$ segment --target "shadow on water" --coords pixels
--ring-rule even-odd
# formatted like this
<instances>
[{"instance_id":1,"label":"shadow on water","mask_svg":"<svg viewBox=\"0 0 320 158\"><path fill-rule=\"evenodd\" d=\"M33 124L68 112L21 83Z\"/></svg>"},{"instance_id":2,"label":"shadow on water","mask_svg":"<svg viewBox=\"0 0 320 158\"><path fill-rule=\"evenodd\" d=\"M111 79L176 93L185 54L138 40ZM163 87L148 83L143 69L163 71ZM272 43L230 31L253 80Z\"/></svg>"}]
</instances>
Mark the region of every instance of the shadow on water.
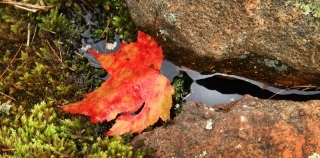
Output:
<instances>
[{"instance_id":1,"label":"shadow on water","mask_svg":"<svg viewBox=\"0 0 320 158\"><path fill-rule=\"evenodd\" d=\"M262 99L284 100L303 101L320 99L320 91L312 90L314 91L308 91L293 89L294 90L281 89L265 85L263 83L252 80L245 78L233 75L229 75L217 73L210 75L204 75L192 70L188 69L184 67L179 67L175 65L168 61L164 61L162 66L161 71L170 81L173 81L173 78L178 75L183 75L186 81L184 86L190 88L190 93L185 98L186 101L190 101L201 102L210 105L218 104L223 103L229 103L233 101L238 100L242 98L244 94L248 94L255 97Z\"/></svg>"}]
</instances>

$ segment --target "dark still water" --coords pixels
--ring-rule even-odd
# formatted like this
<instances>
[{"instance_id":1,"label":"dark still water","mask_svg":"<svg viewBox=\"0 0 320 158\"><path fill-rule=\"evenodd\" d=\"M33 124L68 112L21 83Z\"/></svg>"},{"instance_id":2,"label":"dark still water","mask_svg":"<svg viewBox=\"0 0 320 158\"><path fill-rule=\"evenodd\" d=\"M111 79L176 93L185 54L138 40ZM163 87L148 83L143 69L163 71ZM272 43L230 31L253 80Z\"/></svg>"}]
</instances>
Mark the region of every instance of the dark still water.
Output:
<instances>
[{"instance_id":1,"label":"dark still water","mask_svg":"<svg viewBox=\"0 0 320 158\"><path fill-rule=\"evenodd\" d=\"M229 103L238 100L242 98L244 94L249 94L256 97L263 99L285 100L302 101L320 99L320 91L315 90L311 90L307 91L294 89L294 90L281 89L269 86L264 85L263 83L252 80L245 78L233 75L229 75L217 73L210 75L203 75L198 72L189 69L184 67L180 67L175 65L168 61L164 61L161 70L162 74L172 81L174 77L180 74L184 76L188 81L185 86L190 88L190 92L185 98L186 101L190 101L201 102L210 105L218 104L223 103Z\"/></svg>"}]
</instances>

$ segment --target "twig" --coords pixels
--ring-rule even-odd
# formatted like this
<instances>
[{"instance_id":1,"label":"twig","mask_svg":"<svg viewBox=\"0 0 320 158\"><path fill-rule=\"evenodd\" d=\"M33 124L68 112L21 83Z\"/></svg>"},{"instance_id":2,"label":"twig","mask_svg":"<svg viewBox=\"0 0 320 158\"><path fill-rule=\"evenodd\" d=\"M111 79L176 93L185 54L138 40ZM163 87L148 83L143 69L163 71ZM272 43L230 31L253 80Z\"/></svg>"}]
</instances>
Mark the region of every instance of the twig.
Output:
<instances>
[{"instance_id":1,"label":"twig","mask_svg":"<svg viewBox=\"0 0 320 158\"><path fill-rule=\"evenodd\" d=\"M40 10L47 11L47 10L52 8L56 6L54 5L44 6L40 5L42 6L37 5L29 4L21 2L18 2L10 0L3 0L1 1L0 2L1 3L5 4L9 4L13 5L18 8L32 12L35 12L33 13L40 11ZM43 4L42 2L41 4Z\"/></svg>"},{"instance_id":2,"label":"twig","mask_svg":"<svg viewBox=\"0 0 320 158\"><path fill-rule=\"evenodd\" d=\"M0 94L4 95L6 97L10 98L10 99L15 101L17 100L12 97L2 92L0 92Z\"/></svg>"},{"instance_id":3,"label":"twig","mask_svg":"<svg viewBox=\"0 0 320 158\"><path fill-rule=\"evenodd\" d=\"M82 57L84 56L82 55L78 52L78 51L74 51L74 53Z\"/></svg>"},{"instance_id":4,"label":"twig","mask_svg":"<svg viewBox=\"0 0 320 158\"><path fill-rule=\"evenodd\" d=\"M100 40L103 35L103 33L106 33L106 40L107 42L108 34L108 30L107 32L110 21L109 16L107 22L107 23L105 28L103 32L100 36L99 38Z\"/></svg>"},{"instance_id":5,"label":"twig","mask_svg":"<svg viewBox=\"0 0 320 158\"><path fill-rule=\"evenodd\" d=\"M39 28L46 31L47 31L51 33L56 34L56 32L46 29L42 28Z\"/></svg>"},{"instance_id":6,"label":"twig","mask_svg":"<svg viewBox=\"0 0 320 158\"><path fill-rule=\"evenodd\" d=\"M28 11L35 13L39 10L36 9L32 9L18 5L14 5L15 7Z\"/></svg>"},{"instance_id":7,"label":"twig","mask_svg":"<svg viewBox=\"0 0 320 158\"><path fill-rule=\"evenodd\" d=\"M96 9L93 8L93 7L83 0L80 1L92 10L95 12L93 13L97 13Z\"/></svg>"},{"instance_id":8,"label":"twig","mask_svg":"<svg viewBox=\"0 0 320 158\"><path fill-rule=\"evenodd\" d=\"M46 38L45 42L47 43L51 50L58 59L61 63L62 62L61 58L57 55L55 51L48 40Z\"/></svg>"},{"instance_id":9,"label":"twig","mask_svg":"<svg viewBox=\"0 0 320 158\"><path fill-rule=\"evenodd\" d=\"M278 92L273 95L269 98L267 99L271 99L275 96L279 94L285 90L282 90Z\"/></svg>"},{"instance_id":10,"label":"twig","mask_svg":"<svg viewBox=\"0 0 320 158\"><path fill-rule=\"evenodd\" d=\"M11 151L15 151L15 149L13 148L2 148L1 151L4 152Z\"/></svg>"},{"instance_id":11,"label":"twig","mask_svg":"<svg viewBox=\"0 0 320 158\"><path fill-rule=\"evenodd\" d=\"M108 17L107 23L105 28L104 31L106 35L106 39L105 37L106 43L105 50L104 50L106 53L108 39L108 30L109 28L108 27L110 23L110 18ZM102 33L99 38L99 40L102 36Z\"/></svg>"},{"instance_id":12,"label":"twig","mask_svg":"<svg viewBox=\"0 0 320 158\"><path fill-rule=\"evenodd\" d=\"M45 42L47 43L51 50L57 58L62 64L64 64L62 60L57 54L53 48L48 40L46 38ZM68 66L67 67L72 71L76 71L74 69Z\"/></svg>"},{"instance_id":13,"label":"twig","mask_svg":"<svg viewBox=\"0 0 320 158\"><path fill-rule=\"evenodd\" d=\"M59 58L60 56L60 60L63 64L63 57L61 53L61 46L60 45L64 43L59 41L58 40L59 48L59 56L60 54Z\"/></svg>"},{"instance_id":14,"label":"twig","mask_svg":"<svg viewBox=\"0 0 320 158\"><path fill-rule=\"evenodd\" d=\"M31 43L32 43L35 37L37 30L37 25L35 25L34 33L32 38Z\"/></svg>"},{"instance_id":15,"label":"twig","mask_svg":"<svg viewBox=\"0 0 320 158\"><path fill-rule=\"evenodd\" d=\"M22 43L19 48L15 54L13 58L10 62L8 66L6 67L5 71L1 74L0 79L1 79L6 72L6 70L7 72L9 68L12 64L16 57L18 53L18 51L19 53L22 47Z\"/></svg>"},{"instance_id":16,"label":"twig","mask_svg":"<svg viewBox=\"0 0 320 158\"><path fill-rule=\"evenodd\" d=\"M28 23L28 27L27 36L27 47L29 47L30 43L30 23Z\"/></svg>"},{"instance_id":17,"label":"twig","mask_svg":"<svg viewBox=\"0 0 320 158\"><path fill-rule=\"evenodd\" d=\"M314 88L314 89L318 89L319 87L316 86L306 85L305 86L294 86L294 87L291 87L291 89L300 89L301 88L302 90L308 90L308 89L311 89ZM303 88L303 89L302 88Z\"/></svg>"}]
</instances>

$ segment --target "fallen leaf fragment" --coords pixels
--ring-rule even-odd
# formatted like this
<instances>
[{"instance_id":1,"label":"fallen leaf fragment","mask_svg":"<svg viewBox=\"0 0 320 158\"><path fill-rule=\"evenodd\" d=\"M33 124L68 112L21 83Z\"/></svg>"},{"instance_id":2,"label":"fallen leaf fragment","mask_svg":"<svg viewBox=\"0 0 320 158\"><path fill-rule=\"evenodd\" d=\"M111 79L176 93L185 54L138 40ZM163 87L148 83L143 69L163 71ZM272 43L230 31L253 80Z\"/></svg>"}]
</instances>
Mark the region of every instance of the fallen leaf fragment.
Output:
<instances>
[{"instance_id":1,"label":"fallen leaf fragment","mask_svg":"<svg viewBox=\"0 0 320 158\"><path fill-rule=\"evenodd\" d=\"M129 133L141 132L150 125L152 125L160 118L165 122L170 116L170 109L172 105L172 95L174 91L168 79L160 73L160 69L163 58L162 49L150 36L140 31L138 33L138 40L139 41L127 44L121 44L119 52L108 54L99 54L89 48L89 52L100 62L102 67L108 72L111 77L98 88L92 92L87 94L85 99L81 101L62 106L60 108L73 114L83 114L91 117L91 122L97 122L110 121L116 118L117 114L121 114L116 120L116 122L112 128L105 135L110 136L123 134L128 132ZM143 109L137 114L135 114L141 107Z\"/></svg>"}]
</instances>

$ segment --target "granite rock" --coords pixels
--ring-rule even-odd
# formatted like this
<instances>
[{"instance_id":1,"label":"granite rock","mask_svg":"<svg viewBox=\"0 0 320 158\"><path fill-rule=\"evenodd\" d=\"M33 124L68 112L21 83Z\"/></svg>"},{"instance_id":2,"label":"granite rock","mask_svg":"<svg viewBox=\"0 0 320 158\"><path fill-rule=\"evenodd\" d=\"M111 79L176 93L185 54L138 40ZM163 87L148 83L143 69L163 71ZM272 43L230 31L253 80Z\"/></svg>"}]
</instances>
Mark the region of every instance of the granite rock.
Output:
<instances>
[{"instance_id":1,"label":"granite rock","mask_svg":"<svg viewBox=\"0 0 320 158\"><path fill-rule=\"evenodd\" d=\"M241 0L233 1L211 0L177 0L173 1L153 0L125 0L130 13L133 20L138 27L155 38L163 48L167 59L176 63L201 72L217 72L237 75L267 83L279 87L290 87L306 85L320 86L318 80L320 72L320 29L318 24L318 20L311 15L305 15L302 9L293 5L297 2L293 0L282 1L276 0L263 1L257 0Z\"/></svg>"},{"instance_id":2,"label":"granite rock","mask_svg":"<svg viewBox=\"0 0 320 158\"><path fill-rule=\"evenodd\" d=\"M306 157L320 152L320 101L318 100L303 102L263 100L247 95L245 95L242 99L232 103L209 106L199 103L189 102L183 105L181 113L165 126L159 127L150 132L145 132L135 137L131 143L135 147L144 147L154 150L156 157L240 157L281 157L285 158L294 157Z\"/></svg>"}]
</instances>

